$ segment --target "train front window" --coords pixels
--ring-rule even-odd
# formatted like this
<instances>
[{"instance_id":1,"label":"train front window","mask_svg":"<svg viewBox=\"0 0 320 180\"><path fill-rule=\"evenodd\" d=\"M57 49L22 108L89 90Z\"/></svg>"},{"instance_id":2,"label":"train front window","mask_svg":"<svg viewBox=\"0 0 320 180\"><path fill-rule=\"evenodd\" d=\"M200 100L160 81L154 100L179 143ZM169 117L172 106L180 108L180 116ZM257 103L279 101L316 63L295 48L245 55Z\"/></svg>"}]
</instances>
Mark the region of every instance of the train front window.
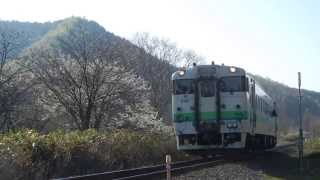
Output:
<instances>
[{"instance_id":1,"label":"train front window","mask_svg":"<svg viewBox=\"0 0 320 180\"><path fill-rule=\"evenodd\" d=\"M175 80L174 83L173 88L174 94L193 94L194 92L194 84L193 80Z\"/></svg>"},{"instance_id":2,"label":"train front window","mask_svg":"<svg viewBox=\"0 0 320 180\"><path fill-rule=\"evenodd\" d=\"M221 78L220 83L220 90L223 92L242 92L247 91L246 80L245 76L233 76L229 77L225 77Z\"/></svg>"}]
</instances>

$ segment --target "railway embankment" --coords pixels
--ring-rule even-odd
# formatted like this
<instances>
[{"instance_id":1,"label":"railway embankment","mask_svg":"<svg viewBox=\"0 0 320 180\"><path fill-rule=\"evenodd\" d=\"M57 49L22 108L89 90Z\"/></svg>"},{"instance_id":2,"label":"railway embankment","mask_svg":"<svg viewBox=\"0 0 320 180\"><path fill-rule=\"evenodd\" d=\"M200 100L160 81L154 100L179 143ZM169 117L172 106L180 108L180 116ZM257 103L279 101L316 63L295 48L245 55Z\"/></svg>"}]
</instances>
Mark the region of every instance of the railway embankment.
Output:
<instances>
[{"instance_id":1,"label":"railway embankment","mask_svg":"<svg viewBox=\"0 0 320 180\"><path fill-rule=\"evenodd\" d=\"M166 154L171 154L174 161L189 159L182 153L177 151L174 137L159 133L141 132L130 130L118 130L103 132L92 130L67 132L61 131L55 131L48 134L41 134L32 130L21 130L0 135L0 180L15 179L33 180L42 179L40 180L58 177L63 177L124 169L132 168L162 163Z\"/></svg>"},{"instance_id":2,"label":"railway embankment","mask_svg":"<svg viewBox=\"0 0 320 180\"><path fill-rule=\"evenodd\" d=\"M164 163L164 158L166 154L170 154L173 158L173 162L190 159L182 153L177 151L175 141L171 136L167 136L163 134L146 132L138 132L126 130L121 130L106 132L98 132L94 130L65 132L61 131L57 131L47 134L40 134L32 130L22 130L20 131L7 133L0 136L0 169L1 179L47 179L55 177L63 177L132 168L157 164ZM291 179L320 179L320 139L309 139L305 143L304 171L300 174L298 166L296 147L293 146L275 151L270 151L258 154L241 161L222 163L218 165L200 169L179 175L173 179Z\"/></svg>"}]
</instances>

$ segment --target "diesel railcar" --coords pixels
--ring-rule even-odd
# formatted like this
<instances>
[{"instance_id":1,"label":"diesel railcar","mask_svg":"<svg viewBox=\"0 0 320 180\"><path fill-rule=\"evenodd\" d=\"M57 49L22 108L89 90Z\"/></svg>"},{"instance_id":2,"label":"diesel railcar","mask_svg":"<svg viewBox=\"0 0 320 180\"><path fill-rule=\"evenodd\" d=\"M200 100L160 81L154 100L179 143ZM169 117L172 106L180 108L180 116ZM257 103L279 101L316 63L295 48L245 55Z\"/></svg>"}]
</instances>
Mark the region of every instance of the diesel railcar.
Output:
<instances>
[{"instance_id":1,"label":"diesel railcar","mask_svg":"<svg viewBox=\"0 0 320 180\"><path fill-rule=\"evenodd\" d=\"M178 71L172 74L173 91L172 92L172 116L177 143L178 150L184 151L190 153L207 153L218 152L227 150L266 149L275 147L277 140L277 116L275 104L272 99L244 69L238 67L221 65L215 65L213 62L212 65L194 65L186 70Z\"/></svg>"}]
</instances>

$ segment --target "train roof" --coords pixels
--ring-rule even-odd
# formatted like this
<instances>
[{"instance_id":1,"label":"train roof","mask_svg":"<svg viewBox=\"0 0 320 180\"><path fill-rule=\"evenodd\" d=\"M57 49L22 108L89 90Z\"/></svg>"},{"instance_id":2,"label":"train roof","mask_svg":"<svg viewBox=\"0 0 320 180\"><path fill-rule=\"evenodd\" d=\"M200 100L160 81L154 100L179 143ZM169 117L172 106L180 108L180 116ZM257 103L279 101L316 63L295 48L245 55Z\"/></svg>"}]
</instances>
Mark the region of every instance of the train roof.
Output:
<instances>
[{"instance_id":1,"label":"train roof","mask_svg":"<svg viewBox=\"0 0 320 180\"><path fill-rule=\"evenodd\" d=\"M246 73L244 69L237 67L233 66L217 65L196 65L198 66L193 66L184 70L176 71L176 72L172 74L172 80L179 79L194 79L200 76L212 76L213 73L216 77L231 76L238 76L245 75Z\"/></svg>"},{"instance_id":2,"label":"train roof","mask_svg":"<svg viewBox=\"0 0 320 180\"><path fill-rule=\"evenodd\" d=\"M256 95L263 99L268 103L272 105L274 102L272 99L263 89L257 82L256 85Z\"/></svg>"},{"instance_id":3,"label":"train roof","mask_svg":"<svg viewBox=\"0 0 320 180\"><path fill-rule=\"evenodd\" d=\"M269 104L273 104L274 102L272 98L267 94L259 83L260 82L256 82L255 80L256 88L255 87L256 92L256 95L263 99ZM254 77L250 75L247 74L246 76L250 79L253 79L254 81Z\"/></svg>"}]
</instances>

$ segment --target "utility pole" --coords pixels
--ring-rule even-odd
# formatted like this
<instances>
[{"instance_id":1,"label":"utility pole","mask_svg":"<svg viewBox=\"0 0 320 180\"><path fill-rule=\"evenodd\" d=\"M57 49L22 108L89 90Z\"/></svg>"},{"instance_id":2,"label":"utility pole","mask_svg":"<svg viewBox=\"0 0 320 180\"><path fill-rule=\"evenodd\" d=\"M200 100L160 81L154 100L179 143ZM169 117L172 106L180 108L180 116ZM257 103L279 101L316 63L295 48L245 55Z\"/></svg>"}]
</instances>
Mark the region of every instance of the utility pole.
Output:
<instances>
[{"instance_id":1,"label":"utility pole","mask_svg":"<svg viewBox=\"0 0 320 180\"><path fill-rule=\"evenodd\" d=\"M303 136L302 119L302 104L301 100L302 102L301 89L301 74L302 73L298 72L298 78L299 94L299 143L298 147L299 151L299 168L301 173L303 170Z\"/></svg>"}]
</instances>

